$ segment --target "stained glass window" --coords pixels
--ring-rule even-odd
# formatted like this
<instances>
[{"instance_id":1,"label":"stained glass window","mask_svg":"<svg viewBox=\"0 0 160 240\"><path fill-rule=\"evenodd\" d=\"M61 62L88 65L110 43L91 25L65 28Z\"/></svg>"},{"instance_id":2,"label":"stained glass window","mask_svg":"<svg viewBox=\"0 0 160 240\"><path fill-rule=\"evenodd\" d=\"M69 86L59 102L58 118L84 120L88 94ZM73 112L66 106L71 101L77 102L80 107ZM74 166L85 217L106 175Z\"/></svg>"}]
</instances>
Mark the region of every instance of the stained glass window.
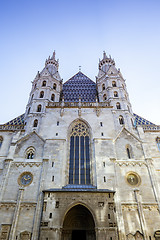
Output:
<instances>
[{"instance_id":1,"label":"stained glass window","mask_svg":"<svg viewBox=\"0 0 160 240\"><path fill-rule=\"evenodd\" d=\"M82 122L78 121L74 126L71 131L70 138L70 155L69 174L69 184L90 184L90 150L89 144L90 146L89 137L89 130L86 124Z\"/></svg>"}]
</instances>

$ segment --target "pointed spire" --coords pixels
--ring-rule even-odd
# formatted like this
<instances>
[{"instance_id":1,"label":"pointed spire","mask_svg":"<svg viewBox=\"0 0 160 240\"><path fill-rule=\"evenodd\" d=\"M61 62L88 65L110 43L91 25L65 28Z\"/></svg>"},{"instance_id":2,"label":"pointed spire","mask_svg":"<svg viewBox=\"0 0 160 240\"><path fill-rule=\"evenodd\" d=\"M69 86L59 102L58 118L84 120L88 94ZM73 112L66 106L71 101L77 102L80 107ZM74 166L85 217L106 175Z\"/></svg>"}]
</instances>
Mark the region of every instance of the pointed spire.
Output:
<instances>
[{"instance_id":1,"label":"pointed spire","mask_svg":"<svg viewBox=\"0 0 160 240\"><path fill-rule=\"evenodd\" d=\"M106 53L107 52L103 51L103 59L106 59L107 57Z\"/></svg>"},{"instance_id":2,"label":"pointed spire","mask_svg":"<svg viewBox=\"0 0 160 240\"><path fill-rule=\"evenodd\" d=\"M53 53L53 54L51 58L51 59L55 60L55 49Z\"/></svg>"}]
</instances>

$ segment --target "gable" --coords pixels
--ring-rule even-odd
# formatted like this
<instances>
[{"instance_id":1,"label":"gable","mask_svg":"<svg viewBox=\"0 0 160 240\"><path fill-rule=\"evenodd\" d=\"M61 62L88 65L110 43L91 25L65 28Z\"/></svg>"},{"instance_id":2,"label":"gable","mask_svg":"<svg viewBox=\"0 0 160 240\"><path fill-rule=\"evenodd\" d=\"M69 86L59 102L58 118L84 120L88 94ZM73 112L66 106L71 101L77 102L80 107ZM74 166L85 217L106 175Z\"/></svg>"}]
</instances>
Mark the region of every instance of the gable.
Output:
<instances>
[{"instance_id":1,"label":"gable","mask_svg":"<svg viewBox=\"0 0 160 240\"><path fill-rule=\"evenodd\" d=\"M33 132L29 134L21 139L17 141L17 144L15 152L15 157L24 157L25 155L26 150L30 147L34 148L35 150L35 154L36 158L38 157L42 157L43 150L44 146L44 141L37 133Z\"/></svg>"}]
</instances>

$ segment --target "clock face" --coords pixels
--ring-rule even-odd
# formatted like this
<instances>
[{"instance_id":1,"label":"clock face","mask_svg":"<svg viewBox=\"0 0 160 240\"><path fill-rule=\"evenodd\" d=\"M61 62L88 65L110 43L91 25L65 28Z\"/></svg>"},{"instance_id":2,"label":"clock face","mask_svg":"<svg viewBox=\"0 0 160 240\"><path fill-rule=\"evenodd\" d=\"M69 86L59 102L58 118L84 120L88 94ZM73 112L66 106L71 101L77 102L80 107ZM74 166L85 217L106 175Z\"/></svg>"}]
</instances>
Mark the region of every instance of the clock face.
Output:
<instances>
[{"instance_id":1,"label":"clock face","mask_svg":"<svg viewBox=\"0 0 160 240\"><path fill-rule=\"evenodd\" d=\"M18 181L20 185L26 186L30 184L31 184L31 183L33 179L33 175L31 173L27 172L23 173L22 173L19 178L19 181Z\"/></svg>"},{"instance_id":2,"label":"clock face","mask_svg":"<svg viewBox=\"0 0 160 240\"><path fill-rule=\"evenodd\" d=\"M140 178L137 174L133 173L129 173L127 176L127 181L130 185L135 186L139 184L140 182Z\"/></svg>"}]
</instances>

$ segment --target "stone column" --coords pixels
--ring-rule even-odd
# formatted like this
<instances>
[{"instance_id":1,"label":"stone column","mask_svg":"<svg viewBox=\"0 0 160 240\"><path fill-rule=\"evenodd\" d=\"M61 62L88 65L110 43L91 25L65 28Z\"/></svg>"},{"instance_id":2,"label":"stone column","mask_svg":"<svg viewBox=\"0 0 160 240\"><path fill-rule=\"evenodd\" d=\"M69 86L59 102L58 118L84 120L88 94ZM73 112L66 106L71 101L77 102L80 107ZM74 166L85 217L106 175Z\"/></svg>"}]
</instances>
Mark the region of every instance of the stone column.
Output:
<instances>
[{"instance_id":1,"label":"stone column","mask_svg":"<svg viewBox=\"0 0 160 240\"><path fill-rule=\"evenodd\" d=\"M154 172L154 168L152 164L152 159L146 159L148 170L151 182L151 183L153 190L156 202L157 202L158 206L159 214L160 212L160 193L158 183L155 176L157 174Z\"/></svg>"},{"instance_id":2,"label":"stone column","mask_svg":"<svg viewBox=\"0 0 160 240\"><path fill-rule=\"evenodd\" d=\"M42 211L43 199L43 195L42 191L43 189L44 183L46 172L47 167L48 163L48 159L43 159L43 163L41 172L41 176L39 189L39 193L37 203L36 210L35 214L33 227L32 240L37 240L39 236L40 224Z\"/></svg>"},{"instance_id":3,"label":"stone column","mask_svg":"<svg viewBox=\"0 0 160 240\"><path fill-rule=\"evenodd\" d=\"M147 234L147 229L145 220L144 216L143 209L141 201L141 197L139 193L139 190L135 189L134 191L135 197L135 199L137 203L139 217L141 228L141 230L143 234L145 240L149 240L149 236Z\"/></svg>"},{"instance_id":4,"label":"stone column","mask_svg":"<svg viewBox=\"0 0 160 240\"><path fill-rule=\"evenodd\" d=\"M121 201L119 197L120 196L119 191L118 185L117 172L117 167L115 159L114 161L115 177L115 190L116 192L114 196L115 196L115 200L116 212L117 220L118 232L119 240L126 240L125 230L124 225L123 213L122 212Z\"/></svg>"},{"instance_id":5,"label":"stone column","mask_svg":"<svg viewBox=\"0 0 160 240\"><path fill-rule=\"evenodd\" d=\"M17 204L16 205L14 214L12 222L11 231L10 230L9 240L15 240L15 236L16 230L17 225L20 211L20 208L21 202L23 198L24 189L23 188L19 188L18 196L17 200Z\"/></svg>"},{"instance_id":6,"label":"stone column","mask_svg":"<svg viewBox=\"0 0 160 240\"><path fill-rule=\"evenodd\" d=\"M4 200L3 199L4 192L6 188L6 184L7 182L10 169L11 164L13 160L11 159L6 159L4 162L3 176L2 179L0 193L0 201Z\"/></svg>"}]
</instances>

